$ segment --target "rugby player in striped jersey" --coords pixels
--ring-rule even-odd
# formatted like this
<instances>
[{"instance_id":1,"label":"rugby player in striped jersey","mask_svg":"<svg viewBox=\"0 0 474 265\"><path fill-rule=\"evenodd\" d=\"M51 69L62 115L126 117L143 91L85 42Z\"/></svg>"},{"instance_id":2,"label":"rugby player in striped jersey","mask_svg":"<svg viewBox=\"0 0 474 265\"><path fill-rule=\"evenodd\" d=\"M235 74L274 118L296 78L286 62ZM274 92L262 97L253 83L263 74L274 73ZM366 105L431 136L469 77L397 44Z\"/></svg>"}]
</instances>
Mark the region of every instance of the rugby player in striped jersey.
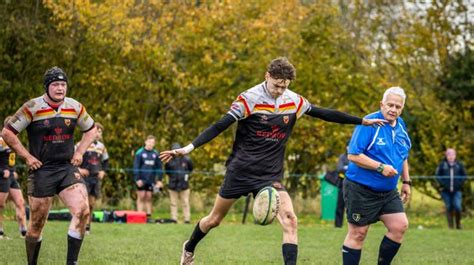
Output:
<instances>
[{"instance_id":1,"label":"rugby player in striped jersey","mask_svg":"<svg viewBox=\"0 0 474 265\"><path fill-rule=\"evenodd\" d=\"M20 108L2 131L5 142L21 157L25 159L29 169L28 186L29 203L31 212L31 216L25 239L28 264L37 264L42 238L42 232L55 194L57 194L63 202L70 210L72 217L67 236L68 247L67 254L67 264L76 264L84 235L86 223L90 213L87 198L87 191L78 169L82 162L84 153L96 137L97 131L93 120L86 111L83 105L73 99L66 96L68 88L68 79L63 70L56 66L46 71L43 82L45 93L41 96L28 101ZM80 145L74 150L73 132L77 125L83 133ZM24 130L28 133L29 150L26 149L16 135Z\"/></svg>"},{"instance_id":2,"label":"rugby player in striped jersey","mask_svg":"<svg viewBox=\"0 0 474 265\"><path fill-rule=\"evenodd\" d=\"M196 148L210 141L237 121L237 130L231 154L226 163L226 171L225 178L210 214L201 219L195 228L189 240L184 243L180 264L193 264L195 247L202 238L212 229L219 225L231 207L237 199L250 193L256 194L260 189L266 186L272 186L279 191L280 199L280 207L278 218L283 230L282 254L285 264L296 264L297 258L297 218L295 214L290 196L282 184L285 147L296 121L305 114L309 116L322 119L326 121L346 124L383 125L385 121L381 119L364 119L356 117L334 110L317 107L309 103L307 99L288 89L291 82L296 76L296 69L284 56L271 61L265 74L265 81L249 89L238 96L231 106L228 112L218 121L202 132L191 144L179 149L165 151L160 154L162 161L167 162L177 155L186 155Z\"/></svg>"}]
</instances>

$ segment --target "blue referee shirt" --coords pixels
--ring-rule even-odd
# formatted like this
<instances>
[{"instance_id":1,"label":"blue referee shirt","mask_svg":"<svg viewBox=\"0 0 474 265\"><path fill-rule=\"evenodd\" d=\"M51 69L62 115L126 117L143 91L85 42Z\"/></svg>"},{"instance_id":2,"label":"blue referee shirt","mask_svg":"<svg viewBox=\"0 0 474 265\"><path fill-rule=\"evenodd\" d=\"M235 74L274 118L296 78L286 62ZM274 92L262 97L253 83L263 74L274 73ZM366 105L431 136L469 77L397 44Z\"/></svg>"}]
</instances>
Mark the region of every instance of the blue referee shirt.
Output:
<instances>
[{"instance_id":1,"label":"blue referee shirt","mask_svg":"<svg viewBox=\"0 0 474 265\"><path fill-rule=\"evenodd\" d=\"M386 177L376 171L362 168L351 161L345 176L352 181L362 184L376 191L389 191L395 189L399 178L403 168L403 163L408 157L409 151L411 148L411 142L406 130L405 122L399 117L395 126L393 127L387 124L383 126L365 126L357 125L354 131L349 146L348 154L356 155L363 154L378 162L392 166L398 171L398 175L391 177ZM383 114L379 111L368 115L364 118L371 119L375 118L384 119Z\"/></svg>"}]
</instances>

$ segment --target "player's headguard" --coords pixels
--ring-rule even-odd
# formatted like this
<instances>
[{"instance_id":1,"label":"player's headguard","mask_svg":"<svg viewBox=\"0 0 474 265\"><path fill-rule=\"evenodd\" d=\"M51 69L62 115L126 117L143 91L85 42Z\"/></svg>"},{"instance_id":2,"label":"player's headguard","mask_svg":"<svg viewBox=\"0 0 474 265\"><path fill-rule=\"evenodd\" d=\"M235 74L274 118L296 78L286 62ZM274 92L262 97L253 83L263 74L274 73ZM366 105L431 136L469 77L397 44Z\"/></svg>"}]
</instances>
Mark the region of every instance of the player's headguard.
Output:
<instances>
[{"instance_id":1,"label":"player's headguard","mask_svg":"<svg viewBox=\"0 0 474 265\"><path fill-rule=\"evenodd\" d=\"M51 83L57 81L64 81L68 84L68 79L66 73L60 68L56 66L54 66L46 71L43 77L43 83L45 91L50 99L52 99L50 95L49 96L49 92L48 88Z\"/></svg>"}]
</instances>

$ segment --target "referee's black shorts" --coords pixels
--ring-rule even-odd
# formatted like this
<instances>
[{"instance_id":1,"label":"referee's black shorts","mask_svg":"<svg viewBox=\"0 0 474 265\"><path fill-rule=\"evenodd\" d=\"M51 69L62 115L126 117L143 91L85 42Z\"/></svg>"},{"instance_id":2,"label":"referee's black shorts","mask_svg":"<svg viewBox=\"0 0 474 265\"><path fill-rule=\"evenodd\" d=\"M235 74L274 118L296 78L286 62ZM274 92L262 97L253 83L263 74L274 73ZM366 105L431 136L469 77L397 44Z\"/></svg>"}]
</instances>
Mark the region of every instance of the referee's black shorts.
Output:
<instances>
[{"instance_id":1,"label":"referee's black shorts","mask_svg":"<svg viewBox=\"0 0 474 265\"><path fill-rule=\"evenodd\" d=\"M381 216L385 214L399 213L404 212L403 204L397 189L385 192L381 192L375 191L364 185L355 182L345 178L343 185L343 197L347 208L346 212L348 222L358 226L363 226L378 222Z\"/></svg>"}]
</instances>

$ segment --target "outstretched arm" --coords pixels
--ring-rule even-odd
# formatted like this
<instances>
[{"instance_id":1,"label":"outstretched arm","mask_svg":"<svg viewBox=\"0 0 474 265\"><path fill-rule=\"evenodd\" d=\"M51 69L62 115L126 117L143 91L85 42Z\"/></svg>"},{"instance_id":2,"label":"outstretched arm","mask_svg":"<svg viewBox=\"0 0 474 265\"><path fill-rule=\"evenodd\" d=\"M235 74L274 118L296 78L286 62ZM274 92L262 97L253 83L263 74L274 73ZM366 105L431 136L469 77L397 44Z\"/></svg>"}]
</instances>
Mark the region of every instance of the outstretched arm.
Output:
<instances>
[{"instance_id":1,"label":"outstretched arm","mask_svg":"<svg viewBox=\"0 0 474 265\"><path fill-rule=\"evenodd\" d=\"M210 141L216 137L225 130L232 124L237 120L233 116L229 114L225 114L221 119L203 131L199 136L194 139L192 143L182 148L178 149L164 151L160 153L160 159L164 162L169 162L173 156L178 155L182 156L187 154L196 148Z\"/></svg>"},{"instance_id":2,"label":"outstretched arm","mask_svg":"<svg viewBox=\"0 0 474 265\"><path fill-rule=\"evenodd\" d=\"M344 124L354 124L358 125L362 124L367 126L375 124L382 125L387 121L380 119L369 119L361 118L354 116L350 115L346 113L331 109L316 107L318 106L311 105L306 114L313 117L319 118L326 121Z\"/></svg>"}]
</instances>

